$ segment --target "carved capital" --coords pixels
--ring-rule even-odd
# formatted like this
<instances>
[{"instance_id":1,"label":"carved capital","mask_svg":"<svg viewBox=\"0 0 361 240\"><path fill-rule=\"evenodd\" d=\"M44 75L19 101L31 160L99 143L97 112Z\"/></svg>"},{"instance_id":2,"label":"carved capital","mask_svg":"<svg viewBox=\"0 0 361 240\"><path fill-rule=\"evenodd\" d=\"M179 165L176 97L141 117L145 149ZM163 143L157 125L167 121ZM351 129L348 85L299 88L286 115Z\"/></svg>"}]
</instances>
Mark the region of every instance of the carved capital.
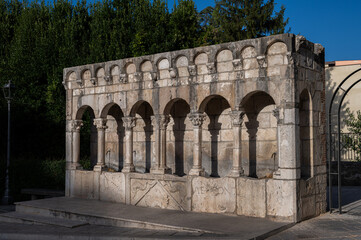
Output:
<instances>
[{"instance_id":1,"label":"carved capital","mask_svg":"<svg viewBox=\"0 0 361 240\"><path fill-rule=\"evenodd\" d=\"M160 129L165 130L167 127L170 120L170 119L169 115L160 115L159 118L159 123Z\"/></svg>"},{"instance_id":2,"label":"carved capital","mask_svg":"<svg viewBox=\"0 0 361 240\"><path fill-rule=\"evenodd\" d=\"M191 113L190 115L189 113L189 118L192 123L194 127L201 127L203 123L206 118L206 114L202 113Z\"/></svg>"},{"instance_id":3,"label":"carved capital","mask_svg":"<svg viewBox=\"0 0 361 240\"><path fill-rule=\"evenodd\" d=\"M231 110L230 115L232 122L232 126L235 127L241 127L243 123L244 119L245 113L244 111L232 111Z\"/></svg>"},{"instance_id":4,"label":"carved capital","mask_svg":"<svg viewBox=\"0 0 361 240\"><path fill-rule=\"evenodd\" d=\"M153 81L157 81L157 72L151 72L150 75L151 73L151 77Z\"/></svg>"},{"instance_id":5,"label":"carved capital","mask_svg":"<svg viewBox=\"0 0 361 240\"><path fill-rule=\"evenodd\" d=\"M155 126L159 126L160 129L165 130L167 128L168 124L170 121L170 117L169 115L157 114L158 115L151 116L151 120L153 125Z\"/></svg>"},{"instance_id":6,"label":"carved capital","mask_svg":"<svg viewBox=\"0 0 361 240\"><path fill-rule=\"evenodd\" d=\"M267 63L266 58L263 54L262 56L257 56L257 60L260 68L265 68L267 67Z\"/></svg>"},{"instance_id":7,"label":"carved capital","mask_svg":"<svg viewBox=\"0 0 361 240\"><path fill-rule=\"evenodd\" d=\"M137 82L141 81L142 79L142 73L140 72L136 72L135 71L134 76Z\"/></svg>"},{"instance_id":8,"label":"carved capital","mask_svg":"<svg viewBox=\"0 0 361 240\"><path fill-rule=\"evenodd\" d=\"M273 111L273 115L277 120L277 124L282 124L283 122L283 109L282 109L279 107L275 108Z\"/></svg>"},{"instance_id":9,"label":"carved capital","mask_svg":"<svg viewBox=\"0 0 361 240\"><path fill-rule=\"evenodd\" d=\"M177 69L175 68L171 68L170 67L169 72L171 78L176 78L177 76Z\"/></svg>"},{"instance_id":10,"label":"carved capital","mask_svg":"<svg viewBox=\"0 0 361 240\"><path fill-rule=\"evenodd\" d=\"M287 56L288 63L291 65L295 64L298 65L297 59L296 55L292 54L292 52L287 52L286 56Z\"/></svg>"},{"instance_id":11,"label":"carved capital","mask_svg":"<svg viewBox=\"0 0 361 240\"><path fill-rule=\"evenodd\" d=\"M254 140L255 139L257 138L257 134L259 125L259 122L257 121L253 121L251 122L247 122L245 123L247 128L247 131L249 135L250 139Z\"/></svg>"},{"instance_id":12,"label":"carved capital","mask_svg":"<svg viewBox=\"0 0 361 240\"><path fill-rule=\"evenodd\" d=\"M94 77L90 79L90 82L94 85L96 85L96 77L95 79Z\"/></svg>"},{"instance_id":13,"label":"carved capital","mask_svg":"<svg viewBox=\"0 0 361 240\"><path fill-rule=\"evenodd\" d=\"M98 119L94 119L94 125L95 125L97 129L101 130L101 129L105 130L107 128L106 123L107 123L107 119L105 118L96 118Z\"/></svg>"},{"instance_id":14,"label":"carved capital","mask_svg":"<svg viewBox=\"0 0 361 240\"><path fill-rule=\"evenodd\" d=\"M128 75L126 74L120 74L119 77L119 81L124 84L128 82Z\"/></svg>"},{"instance_id":15,"label":"carved capital","mask_svg":"<svg viewBox=\"0 0 361 240\"><path fill-rule=\"evenodd\" d=\"M308 67L312 69L313 67L313 60L314 62L313 57L309 56L307 56L306 61L307 68Z\"/></svg>"},{"instance_id":16,"label":"carved capital","mask_svg":"<svg viewBox=\"0 0 361 240\"><path fill-rule=\"evenodd\" d=\"M78 85L82 86L83 84L82 79L77 79L76 82Z\"/></svg>"},{"instance_id":17,"label":"carved capital","mask_svg":"<svg viewBox=\"0 0 361 240\"><path fill-rule=\"evenodd\" d=\"M239 71L242 70L242 60L240 59L236 59L232 61L233 66L235 71Z\"/></svg>"},{"instance_id":18,"label":"carved capital","mask_svg":"<svg viewBox=\"0 0 361 240\"><path fill-rule=\"evenodd\" d=\"M188 67L188 71L190 75L191 76L195 76L197 73L197 66L195 65L189 65Z\"/></svg>"},{"instance_id":19,"label":"carved capital","mask_svg":"<svg viewBox=\"0 0 361 240\"><path fill-rule=\"evenodd\" d=\"M106 75L105 77L104 75L104 79L106 82L110 82L112 78L110 75Z\"/></svg>"},{"instance_id":20,"label":"carved capital","mask_svg":"<svg viewBox=\"0 0 361 240\"><path fill-rule=\"evenodd\" d=\"M126 130L130 130L136 126L136 118L134 117L123 117L122 119L124 126Z\"/></svg>"},{"instance_id":21,"label":"carved capital","mask_svg":"<svg viewBox=\"0 0 361 240\"><path fill-rule=\"evenodd\" d=\"M70 120L66 122L68 123L67 124L66 129L69 132L79 132L81 128L83 125L83 121L81 120Z\"/></svg>"},{"instance_id":22,"label":"carved capital","mask_svg":"<svg viewBox=\"0 0 361 240\"><path fill-rule=\"evenodd\" d=\"M296 37L296 51L298 51L302 45L306 42L306 38L304 36L298 35Z\"/></svg>"},{"instance_id":23,"label":"carved capital","mask_svg":"<svg viewBox=\"0 0 361 240\"><path fill-rule=\"evenodd\" d=\"M216 73L216 67L215 63L207 63L207 66L206 64L209 73L212 74Z\"/></svg>"}]
</instances>

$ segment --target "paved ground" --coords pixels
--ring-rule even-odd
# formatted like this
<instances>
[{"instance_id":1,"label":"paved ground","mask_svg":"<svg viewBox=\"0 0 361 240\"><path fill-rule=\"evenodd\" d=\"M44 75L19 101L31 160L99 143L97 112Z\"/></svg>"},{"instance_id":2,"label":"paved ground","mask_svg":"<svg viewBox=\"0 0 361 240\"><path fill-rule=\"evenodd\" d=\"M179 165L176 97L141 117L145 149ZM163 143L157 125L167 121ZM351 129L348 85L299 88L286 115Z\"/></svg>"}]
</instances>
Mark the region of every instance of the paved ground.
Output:
<instances>
[{"instance_id":1,"label":"paved ground","mask_svg":"<svg viewBox=\"0 0 361 240\"><path fill-rule=\"evenodd\" d=\"M244 239L265 238L270 232L279 231L284 229L291 223L285 222L278 222L263 218L256 218L241 216L232 216L226 215L188 212L160 209L139 207L128 205L81 199L71 198L53 198L19 203L23 207L35 209L35 211L44 213L45 209L52 209L54 215L66 214L68 216L72 215L81 216L95 216L98 224L109 225L103 223L102 219L99 223L99 218L112 219L113 222L126 220L129 224L142 222L142 226L148 227L148 229L138 229L126 227L117 227L93 225L88 225L72 228L68 228L57 226L32 225L9 223L0 223L0 239L61 239L124 239L133 238L144 239L148 238L153 239L157 238L164 239L174 238L189 239L201 238L208 239ZM164 228L172 230L154 230L154 226ZM86 219L91 222L94 220Z\"/></svg>"},{"instance_id":2,"label":"paved ground","mask_svg":"<svg viewBox=\"0 0 361 240\"><path fill-rule=\"evenodd\" d=\"M342 192L343 214L340 215L338 212L324 214L318 217L299 223L288 229L269 238L270 240L297 239L331 239L329 240L338 239L361 239L361 187L343 187ZM337 207L337 189L333 190L334 207Z\"/></svg>"},{"instance_id":3,"label":"paved ground","mask_svg":"<svg viewBox=\"0 0 361 240\"><path fill-rule=\"evenodd\" d=\"M238 235L231 235L204 233L196 233L173 231L163 231L139 229L89 225L70 229L62 227L6 223L0 223L0 239L96 239L186 239L250 239L250 237L238 233ZM327 213L315 218L297 224L281 232L269 232L269 240L288 239L361 239L361 187L343 187L343 208L344 214L340 215L337 213ZM220 218L218 221L210 218L210 229L218 225L222 227L231 224L223 222L226 220ZM250 224L246 226L252 227L251 231L256 232L254 222L249 222ZM8 211L13 209L7 207L0 207L0 211ZM171 218L165 221L176 222L180 220ZM264 239L267 235L257 235L260 239ZM240 224L247 224L246 221ZM209 214L209 216L218 216ZM188 225L193 223L187 222ZM161 214L158 218L162 218ZM230 216L220 215L224 217ZM230 229L223 229L227 231Z\"/></svg>"}]
</instances>

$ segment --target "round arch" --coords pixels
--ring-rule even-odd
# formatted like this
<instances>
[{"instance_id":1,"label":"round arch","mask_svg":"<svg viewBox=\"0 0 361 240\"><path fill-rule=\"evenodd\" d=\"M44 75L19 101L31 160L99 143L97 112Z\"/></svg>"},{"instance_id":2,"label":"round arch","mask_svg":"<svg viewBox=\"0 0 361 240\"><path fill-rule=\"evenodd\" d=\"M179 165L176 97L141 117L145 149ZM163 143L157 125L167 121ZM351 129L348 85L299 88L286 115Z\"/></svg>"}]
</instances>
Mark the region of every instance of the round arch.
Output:
<instances>
[{"instance_id":1,"label":"round arch","mask_svg":"<svg viewBox=\"0 0 361 240\"><path fill-rule=\"evenodd\" d=\"M247 94L245 97L243 97L239 105L239 108L243 109L247 108L247 106L249 103L251 99L257 97L257 98L261 98L265 101L263 102L264 106L262 107L267 106L272 104L276 104L273 97L268 93L264 91L261 91L257 90Z\"/></svg>"},{"instance_id":2,"label":"round arch","mask_svg":"<svg viewBox=\"0 0 361 240\"><path fill-rule=\"evenodd\" d=\"M226 97L221 95L222 94L214 94L209 96L208 96L202 100L200 104L199 103L198 111L202 113L204 113L208 104L211 100L216 98L220 98L226 101L229 107L232 107L230 103Z\"/></svg>"},{"instance_id":3,"label":"round arch","mask_svg":"<svg viewBox=\"0 0 361 240\"><path fill-rule=\"evenodd\" d=\"M166 104L166 106L164 108L163 112L162 110L163 114L168 115L170 114L171 110L175 103L180 102L178 101L182 101L184 102L189 106L190 106L188 102L185 99L181 98L175 98L171 100Z\"/></svg>"},{"instance_id":4,"label":"round arch","mask_svg":"<svg viewBox=\"0 0 361 240\"><path fill-rule=\"evenodd\" d=\"M244 158L242 162L246 175L250 177L259 178L270 177L278 168L277 154L278 150L277 127L277 120L273 113L274 108L276 104L272 97L267 93L263 91L253 91L246 95L241 101L239 108L245 112L244 122L242 127L245 131L245 134L242 134L242 148L244 148Z\"/></svg>"},{"instance_id":5,"label":"round arch","mask_svg":"<svg viewBox=\"0 0 361 240\"><path fill-rule=\"evenodd\" d=\"M140 100L136 102L132 107L129 114L130 116L135 117L135 116L139 109L142 104L146 104L149 108L150 106L151 111L151 115L154 115L154 112L152 106L149 104L150 103L144 100Z\"/></svg>"},{"instance_id":6,"label":"round arch","mask_svg":"<svg viewBox=\"0 0 361 240\"><path fill-rule=\"evenodd\" d=\"M84 114L87 110L90 110L90 112L93 116L94 118L95 116L93 108L88 105L84 105L79 108L78 109L76 113L76 118L74 119L79 120L81 120Z\"/></svg>"},{"instance_id":7,"label":"round arch","mask_svg":"<svg viewBox=\"0 0 361 240\"><path fill-rule=\"evenodd\" d=\"M119 109L123 114L123 112L119 105L113 102L111 103L109 103L104 106L101 111L100 117L102 118L106 118L109 113L110 109L114 107L119 108Z\"/></svg>"},{"instance_id":8,"label":"round arch","mask_svg":"<svg viewBox=\"0 0 361 240\"><path fill-rule=\"evenodd\" d=\"M304 88L301 92L299 96L299 140L300 156L301 174L301 178L306 180L313 176L313 134L312 101L311 95L308 89Z\"/></svg>"}]
</instances>

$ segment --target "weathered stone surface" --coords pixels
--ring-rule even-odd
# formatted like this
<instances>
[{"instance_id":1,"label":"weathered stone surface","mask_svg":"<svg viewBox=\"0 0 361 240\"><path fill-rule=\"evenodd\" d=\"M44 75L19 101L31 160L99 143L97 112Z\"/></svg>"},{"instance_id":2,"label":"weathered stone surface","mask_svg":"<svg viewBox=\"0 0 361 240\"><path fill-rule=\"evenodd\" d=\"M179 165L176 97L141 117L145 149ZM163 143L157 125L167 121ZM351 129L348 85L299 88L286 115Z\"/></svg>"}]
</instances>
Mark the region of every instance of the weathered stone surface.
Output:
<instances>
[{"instance_id":1,"label":"weathered stone surface","mask_svg":"<svg viewBox=\"0 0 361 240\"><path fill-rule=\"evenodd\" d=\"M76 197L82 198L93 199L94 197L94 175L92 171L85 171L77 170L75 173L75 178L73 192L73 196Z\"/></svg>"},{"instance_id":2,"label":"weathered stone surface","mask_svg":"<svg viewBox=\"0 0 361 240\"><path fill-rule=\"evenodd\" d=\"M106 201L115 202L125 203L125 177L123 173L119 173L103 172L100 176L100 200Z\"/></svg>"},{"instance_id":3,"label":"weathered stone surface","mask_svg":"<svg viewBox=\"0 0 361 240\"><path fill-rule=\"evenodd\" d=\"M187 194L185 184L182 182L177 182L157 180L137 179L131 179L131 204L140 206L161 208L179 210L183 210L187 209L186 194Z\"/></svg>"},{"instance_id":4,"label":"weathered stone surface","mask_svg":"<svg viewBox=\"0 0 361 240\"><path fill-rule=\"evenodd\" d=\"M297 210L294 205L297 202L295 188L296 190L296 181L280 180L269 179L266 183L267 193L267 215L272 216L288 217L295 216Z\"/></svg>"},{"instance_id":5,"label":"weathered stone surface","mask_svg":"<svg viewBox=\"0 0 361 240\"><path fill-rule=\"evenodd\" d=\"M214 179L208 179L201 177L197 177L192 180L192 210L200 212L223 213L234 213L236 209L236 192L235 179L230 178Z\"/></svg>"},{"instance_id":6,"label":"weathered stone surface","mask_svg":"<svg viewBox=\"0 0 361 240\"><path fill-rule=\"evenodd\" d=\"M239 178L237 184L237 215L243 215L255 217L266 217L267 213L266 206L266 180L253 179L247 178Z\"/></svg>"}]
</instances>

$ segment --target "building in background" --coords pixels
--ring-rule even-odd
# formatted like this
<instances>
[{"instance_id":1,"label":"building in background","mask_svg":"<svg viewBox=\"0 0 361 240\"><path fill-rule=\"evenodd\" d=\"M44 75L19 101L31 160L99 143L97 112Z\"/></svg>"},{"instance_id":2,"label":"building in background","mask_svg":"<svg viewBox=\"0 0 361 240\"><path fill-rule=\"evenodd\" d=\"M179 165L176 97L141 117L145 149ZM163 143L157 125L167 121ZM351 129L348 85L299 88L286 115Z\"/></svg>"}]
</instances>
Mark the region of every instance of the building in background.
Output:
<instances>
[{"instance_id":1,"label":"building in background","mask_svg":"<svg viewBox=\"0 0 361 240\"><path fill-rule=\"evenodd\" d=\"M349 77L347 81L343 84L341 89L336 96L333 102L332 115L332 132L334 138L337 131L337 121L338 103L346 90L355 82L361 78L361 60L356 60L352 61L337 61L327 62L325 66L326 94L326 111L328 122L329 120L329 108L332 97L337 88L343 80ZM341 132L344 134L348 134L349 132L344 122L345 118L347 117L346 110L348 108L353 112L361 111L361 83L354 86L347 94L343 102L340 113ZM344 161L353 161L357 159L357 153L350 149L343 149L341 159ZM354 138L358 138L358 136L351 136ZM335 143L337 142L333 141Z\"/></svg>"}]
</instances>

